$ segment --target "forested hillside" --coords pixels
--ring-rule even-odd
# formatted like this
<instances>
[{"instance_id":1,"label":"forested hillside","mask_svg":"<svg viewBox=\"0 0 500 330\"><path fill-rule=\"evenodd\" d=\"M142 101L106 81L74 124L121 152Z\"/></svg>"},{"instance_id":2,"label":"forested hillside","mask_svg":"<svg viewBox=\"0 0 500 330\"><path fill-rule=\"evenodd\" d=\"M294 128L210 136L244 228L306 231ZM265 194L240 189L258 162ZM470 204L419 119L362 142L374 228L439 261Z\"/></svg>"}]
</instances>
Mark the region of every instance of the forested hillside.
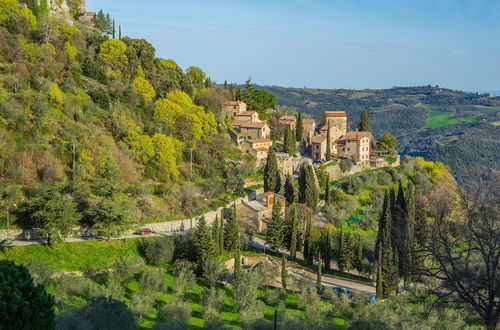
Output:
<instances>
[{"instance_id":1,"label":"forested hillside","mask_svg":"<svg viewBox=\"0 0 500 330\"><path fill-rule=\"evenodd\" d=\"M114 39L100 31L75 23L68 11L55 14L47 8L47 2L27 1L27 7L15 0L1 0L0 7L0 186L2 214L10 213L24 220L16 225L41 226L33 215L39 205L52 201L64 209L77 210L79 214L67 221L89 223L95 226L112 214L117 214L115 231L132 224L185 217L228 202L232 193L243 190L243 176L253 173L253 164L241 158L241 153L227 136L219 117L220 104L230 98L228 91L213 85L200 68L193 66L184 71L171 59L156 58L154 47L145 40L126 37Z\"/></svg>"},{"instance_id":2,"label":"forested hillside","mask_svg":"<svg viewBox=\"0 0 500 330\"><path fill-rule=\"evenodd\" d=\"M357 121L362 110L367 110L370 117L372 130L377 137L387 130L397 136L400 143L398 148L401 153L416 156L424 155L427 159L442 161L451 169L460 184L469 183L481 178L491 178L493 172L500 169L498 158L500 151L500 132L498 126L500 119L500 97L467 93L432 86L410 87L399 87L383 90L350 90L342 89L330 90L272 87L260 87L277 95L277 105L293 107L316 118L325 110L345 110L348 114L349 124L352 130L358 125Z\"/></svg>"}]
</instances>

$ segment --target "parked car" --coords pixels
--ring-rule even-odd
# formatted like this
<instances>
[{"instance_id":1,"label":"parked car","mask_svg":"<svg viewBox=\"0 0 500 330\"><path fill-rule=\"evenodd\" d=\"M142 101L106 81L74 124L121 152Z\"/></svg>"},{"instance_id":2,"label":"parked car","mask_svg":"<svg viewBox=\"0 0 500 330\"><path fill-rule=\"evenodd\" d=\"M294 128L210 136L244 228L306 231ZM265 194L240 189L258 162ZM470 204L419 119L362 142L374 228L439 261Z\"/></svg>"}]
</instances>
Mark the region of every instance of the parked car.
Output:
<instances>
[{"instance_id":1,"label":"parked car","mask_svg":"<svg viewBox=\"0 0 500 330\"><path fill-rule=\"evenodd\" d=\"M337 293L338 296L345 295L352 296L352 291L348 289L341 287L332 287L333 291Z\"/></svg>"},{"instance_id":2,"label":"parked car","mask_svg":"<svg viewBox=\"0 0 500 330\"><path fill-rule=\"evenodd\" d=\"M140 230L136 233L140 235L146 236L153 233L153 230L149 228L144 228Z\"/></svg>"}]
</instances>

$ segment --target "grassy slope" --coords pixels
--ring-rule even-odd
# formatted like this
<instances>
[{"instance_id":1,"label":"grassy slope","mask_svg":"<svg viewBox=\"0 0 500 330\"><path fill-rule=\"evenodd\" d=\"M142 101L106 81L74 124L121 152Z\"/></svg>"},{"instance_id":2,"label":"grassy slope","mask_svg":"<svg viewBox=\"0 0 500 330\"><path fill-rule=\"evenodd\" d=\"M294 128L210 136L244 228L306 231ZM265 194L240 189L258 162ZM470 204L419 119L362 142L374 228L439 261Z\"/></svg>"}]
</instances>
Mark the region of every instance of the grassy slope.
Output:
<instances>
[{"instance_id":1,"label":"grassy slope","mask_svg":"<svg viewBox=\"0 0 500 330\"><path fill-rule=\"evenodd\" d=\"M426 121L426 126L423 128L435 128L447 125L463 122L477 122L480 118L489 113L500 110L499 108L478 108L477 110L478 114L473 116L465 117L454 117L454 113L447 112L436 110L431 110Z\"/></svg>"}]
</instances>

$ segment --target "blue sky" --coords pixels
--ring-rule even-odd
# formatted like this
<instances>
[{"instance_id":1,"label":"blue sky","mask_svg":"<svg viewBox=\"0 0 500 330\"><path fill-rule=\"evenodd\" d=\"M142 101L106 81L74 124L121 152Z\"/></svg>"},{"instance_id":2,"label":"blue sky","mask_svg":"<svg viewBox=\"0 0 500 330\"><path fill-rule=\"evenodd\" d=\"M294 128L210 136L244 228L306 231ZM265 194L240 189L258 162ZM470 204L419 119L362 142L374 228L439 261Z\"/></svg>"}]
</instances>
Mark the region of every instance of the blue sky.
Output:
<instances>
[{"instance_id":1,"label":"blue sky","mask_svg":"<svg viewBox=\"0 0 500 330\"><path fill-rule=\"evenodd\" d=\"M500 0L248 0L244 1L209 0L137 0L87 0L87 10L92 11L103 10L110 13L122 27L124 35L136 38L146 38L156 48L158 57L173 58L183 68L193 65L200 67L217 82L243 82L250 77L254 83L292 87L345 88L388 88L393 86L434 85L470 91L500 90Z\"/></svg>"}]
</instances>

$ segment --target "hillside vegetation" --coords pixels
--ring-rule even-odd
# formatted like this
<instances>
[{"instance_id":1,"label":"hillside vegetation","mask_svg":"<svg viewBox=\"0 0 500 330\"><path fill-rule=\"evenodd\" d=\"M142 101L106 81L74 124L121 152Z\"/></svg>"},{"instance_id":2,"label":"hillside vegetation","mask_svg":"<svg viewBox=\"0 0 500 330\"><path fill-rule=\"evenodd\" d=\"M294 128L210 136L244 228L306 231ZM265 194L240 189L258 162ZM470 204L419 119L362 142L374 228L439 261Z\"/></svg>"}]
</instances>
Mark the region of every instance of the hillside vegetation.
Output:
<instances>
[{"instance_id":1,"label":"hillside vegetation","mask_svg":"<svg viewBox=\"0 0 500 330\"><path fill-rule=\"evenodd\" d=\"M443 162L449 167L459 183L465 184L492 177L494 172L500 170L500 164L497 156L500 152L500 131L496 124L500 117L500 97L493 97L428 86L414 87L398 87L383 90L309 89L274 87L265 86L261 88L276 94L278 105L293 107L316 118L325 110L347 110L350 129L354 129L358 124L357 120L362 110L367 110L370 118L372 131L378 137L384 132L390 131L397 137L400 143L398 149L403 155L424 156L429 159Z\"/></svg>"}]
</instances>

